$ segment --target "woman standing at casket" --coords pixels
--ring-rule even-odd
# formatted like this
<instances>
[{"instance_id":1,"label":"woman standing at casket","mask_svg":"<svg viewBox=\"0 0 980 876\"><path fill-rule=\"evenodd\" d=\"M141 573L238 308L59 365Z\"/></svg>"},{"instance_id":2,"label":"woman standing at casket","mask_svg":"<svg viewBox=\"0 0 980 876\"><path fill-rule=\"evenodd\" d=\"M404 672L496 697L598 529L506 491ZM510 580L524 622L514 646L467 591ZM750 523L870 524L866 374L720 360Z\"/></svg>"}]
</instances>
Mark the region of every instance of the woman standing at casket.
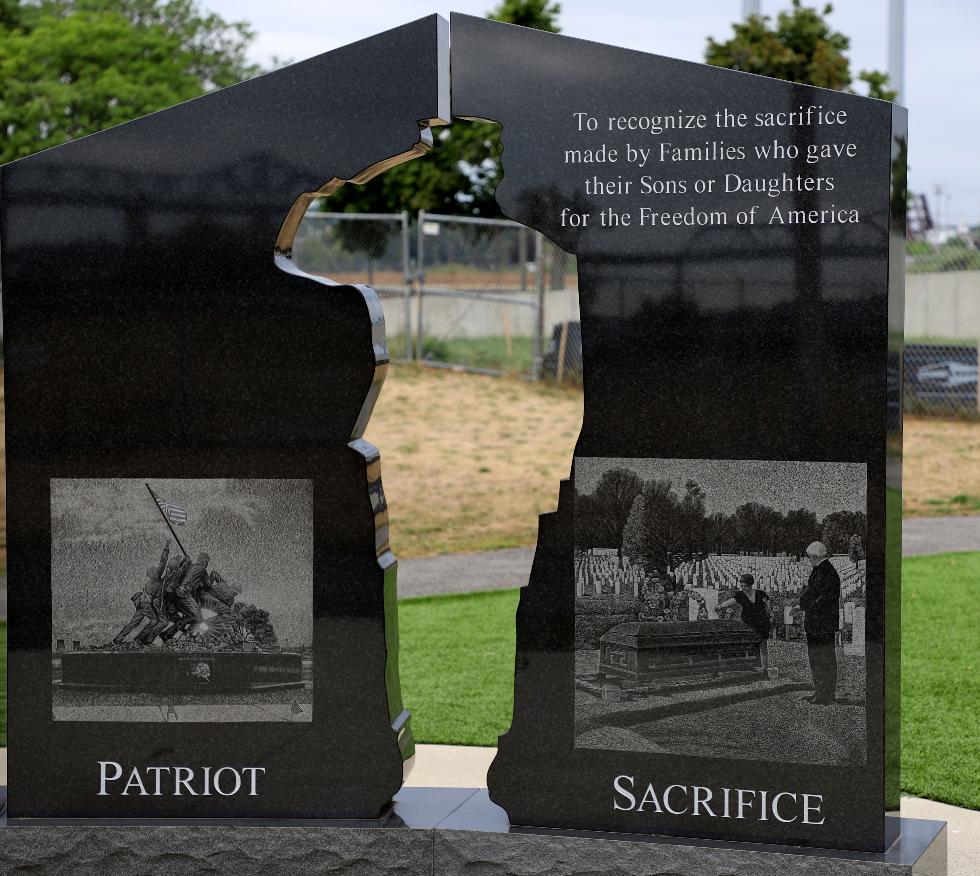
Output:
<instances>
[{"instance_id":1,"label":"woman standing at casket","mask_svg":"<svg viewBox=\"0 0 980 876\"><path fill-rule=\"evenodd\" d=\"M755 588L753 575L747 573L740 576L739 583L741 590L735 593L733 597L723 601L716 606L716 612L737 606L741 607L741 620L757 634L762 644L761 650L762 666L764 672L768 670L768 643L771 627L769 596L764 592Z\"/></svg>"}]
</instances>

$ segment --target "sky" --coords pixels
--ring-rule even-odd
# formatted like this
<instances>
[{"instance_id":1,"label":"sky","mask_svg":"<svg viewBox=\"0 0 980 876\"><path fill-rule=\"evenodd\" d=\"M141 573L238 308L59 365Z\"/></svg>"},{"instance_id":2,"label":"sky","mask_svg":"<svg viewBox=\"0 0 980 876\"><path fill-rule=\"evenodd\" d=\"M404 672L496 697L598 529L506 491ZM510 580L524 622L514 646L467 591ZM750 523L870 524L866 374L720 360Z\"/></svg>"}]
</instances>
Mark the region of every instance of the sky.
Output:
<instances>
[{"instance_id":1,"label":"sky","mask_svg":"<svg viewBox=\"0 0 980 876\"><path fill-rule=\"evenodd\" d=\"M593 492L603 472L617 467L632 470L644 480L670 480L679 499L683 497L687 480L695 480L704 492L706 512L731 514L738 506L748 502L756 502L782 512L803 508L814 512L818 520L835 511L859 511L866 514L866 465L857 463L757 460L719 460L578 458L575 465L575 485L577 493L588 494Z\"/></svg>"},{"instance_id":2,"label":"sky","mask_svg":"<svg viewBox=\"0 0 980 876\"><path fill-rule=\"evenodd\" d=\"M933 213L943 224L980 223L980 115L977 111L978 60L977 35L980 31L980 3L970 0L907 0L906 31L905 102L910 114L910 189L927 193ZM498 0L366 0L360 4L342 0L278 0L274 4L258 0L201 0L202 5L228 19L249 21L257 34L250 58L268 67L273 57L298 61L435 12L448 18L450 11L483 16ZM742 0L686 0L682 3L651 0L562 0L561 28L564 34L691 61L702 61L707 36L725 40L731 33L731 24L742 15ZM834 27L851 38L851 68L854 75L862 69L888 70L887 28L889 0L838 0L829 19ZM791 0L761 0L761 13L771 15L789 7ZM937 199L935 186L941 185L947 193ZM807 5L823 5L824 0L807 0Z\"/></svg>"}]
</instances>

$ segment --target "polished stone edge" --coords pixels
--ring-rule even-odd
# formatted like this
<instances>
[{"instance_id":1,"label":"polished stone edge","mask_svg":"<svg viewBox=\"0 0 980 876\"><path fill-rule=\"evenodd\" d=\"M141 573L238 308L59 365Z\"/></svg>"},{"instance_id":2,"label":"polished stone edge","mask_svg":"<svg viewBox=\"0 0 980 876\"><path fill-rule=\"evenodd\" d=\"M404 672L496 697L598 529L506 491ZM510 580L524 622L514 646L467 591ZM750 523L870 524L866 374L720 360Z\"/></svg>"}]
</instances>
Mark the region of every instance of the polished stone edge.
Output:
<instances>
[{"instance_id":1,"label":"polished stone edge","mask_svg":"<svg viewBox=\"0 0 980 876\"><path fill-rule=\"evenodd\" d=\"M3 824L0 830L0 870L103 875L115 871L177 874L206 872L263 876L280 873L387 874L448 874L478 873L482 876L554 876L652 874L659 876L775 876L781 874L816 876L941 876L947 875L946 825L942 822L901 819L902 837L884 854L740 843L509 826L505 812L490 801L486 789L441 788L405 788L396 797L392 816L371 826L353 823L227 819L219 824L184 821L55 821Z\"/></svg>"}]
</instances>

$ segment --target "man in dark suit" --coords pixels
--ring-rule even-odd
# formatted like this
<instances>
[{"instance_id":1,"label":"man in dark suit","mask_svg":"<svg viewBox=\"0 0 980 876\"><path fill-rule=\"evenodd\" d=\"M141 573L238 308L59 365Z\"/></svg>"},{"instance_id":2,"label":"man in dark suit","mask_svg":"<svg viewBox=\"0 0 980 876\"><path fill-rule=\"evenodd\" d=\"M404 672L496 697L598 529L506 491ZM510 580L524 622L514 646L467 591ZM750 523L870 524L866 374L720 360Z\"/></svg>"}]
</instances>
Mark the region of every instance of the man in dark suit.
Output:
<instances>
[{"instance_id":1,"label":"man in dark suit","mask_svg":"<svg viewBox=\"0 0 980 876\"><path fill-rule=\"evenodd\" d=\"M800 595L800 607L805 613L804 628L807 639L808 653L815 691L814 696L805 701L817 705L826 705L835 703L838 671L836 648L836 638L839 627L840 582L838 573L829 560L826 546L820 542L812 542L806 552L812 568L807 584Z\"/></svg>"}]
</instances>

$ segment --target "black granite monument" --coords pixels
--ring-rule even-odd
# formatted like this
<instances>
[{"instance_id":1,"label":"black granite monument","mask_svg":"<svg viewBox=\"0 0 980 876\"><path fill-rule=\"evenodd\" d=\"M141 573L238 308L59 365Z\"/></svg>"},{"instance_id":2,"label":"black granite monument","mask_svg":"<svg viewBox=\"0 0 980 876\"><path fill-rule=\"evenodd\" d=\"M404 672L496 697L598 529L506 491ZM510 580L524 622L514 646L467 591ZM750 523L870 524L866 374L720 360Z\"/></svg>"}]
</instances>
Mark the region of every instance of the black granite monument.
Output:
<instances>
[{"instance_id":1,"label":"black granite monument","mask_svg":"<svg viewBox=\"0 0 980 876\"><path fill-rule=\"evenodd\" d=\"M275 73L0 168L0 210L6 358L10 646L9 811L15 822L63 816L97 820L4 830L0 861L97 873L119 854L147 869L199 861L216 872L331 871L346 865L396 872L730 872L945 874L944 826L885 817L898 811L900 477L905 111L890 104L454 15L451 78L447 23L433 16ZM519 607L514 719L491 770L489 795L469 789L402 790L394 818L383 820L414 748L398 685L395 575L377 450L361 438L388 364L377 294L305 275L291 259L291 241L309 201L423 153L450 115L502 124L505 176L496 193L503 210L579 257L586 411L571 480L562 484L558 511L542 516L533 572ZM111 821L121 817L171 819L163 830ZM863 548L851 568L840 560L841 539ZM377 828L327 826L321 819L369 819ZM219 828L198 818L272 818Z\"/></svg>"},{"instance_id":2,"label":"black granite monument","mask_svg":"<svg viewBox=\"0 0 980 876\"><path fill-rule=\"evenodd\" d=\"M378 451L361 438L388 366L380 304L374 291L304 275L290 260L291 237L312 198L426 152L433 126L448 121L448 25L435 16L0 168L7 445L9 620L9 813L11 817L232 817L379 818L398 789L415 747L399 690L394 556L389 547ZM170 558L155 568L167 538ZM188 555L183 572L167 564Z\"/></svg>"},{"instance_id":3,"label":"black granite monument","mask_svg":"<svg viewBox=\"0 0 980 876\"><path fill-rule=\"evenodd\" d=\"M453 113L501 123L504 176L496 195L506 215L543 232L578 259L586 408L572 476L554 514L543 515L532 576L520 602L514 720L489 773L490 794L516 824L666 834L883 851L896 837L898 798L898 693L901 422L890 403L888 373L902 346L905 111L888 103L459 16L452 20ZM812 605L804 593L812 567L804 552L829 527L818 528L795 556L737 540L721 547L702 537L664 531L688 508L732 516L744 505L809 511L820 523L834 513L863 526L867 557L862 590L866 626L859 653L846 655L839 615L857 587L811 584ZM754 573L769 591L811 605L805 639L766 641L766 667L731 642L731 619L676 607L674 587L700 600L736 592L741 573ZM638 499L610 557L597 542L577 541L579 502L592 497L603 472L636 477ZM608 665L611 641L627 644L612 657L627 664L618 671ZM833 545L821 567L839 578Z\"/></svg>"}]
</instances>

